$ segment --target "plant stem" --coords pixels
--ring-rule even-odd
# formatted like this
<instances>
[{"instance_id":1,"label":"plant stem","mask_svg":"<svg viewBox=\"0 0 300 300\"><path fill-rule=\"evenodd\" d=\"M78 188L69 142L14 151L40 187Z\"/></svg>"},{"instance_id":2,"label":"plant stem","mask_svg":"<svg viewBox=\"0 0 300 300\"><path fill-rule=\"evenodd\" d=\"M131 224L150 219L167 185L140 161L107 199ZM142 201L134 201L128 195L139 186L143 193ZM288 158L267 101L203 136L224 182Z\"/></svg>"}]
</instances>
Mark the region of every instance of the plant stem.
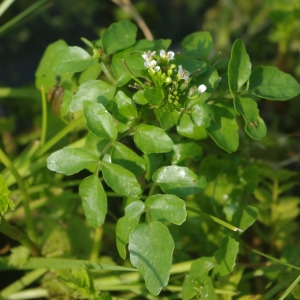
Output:
<instances>
[{"instance_id":1,"label":"plant stem","mask_svg":"<svg viewBox=\"0 0 300 300\"><path fill-rule=\"evenodd\" d=\"M3 1L0 5L0 18L4 13L15 0L3 0Z\"/></svg>"},{"instance_id":2,"label":"plant stem","mask_svg":"<svg viewBox=\"0 0 300 300\"><path fill-rule=\"evenodd\" d=\"M208 219L225 227L233 231L243 232L243 230L232 225L216 217L206 213L198 209L197 209L190 207L186 207L187 209L188 210L195 213L200 215Z\"/></svg>"},{"instance_id":3,"label":"plant stem","mask_svg":"<svg viewBox=\"0 0 300 300\"><path fill-rule=\"evenodd\" d=\"M70 123L63 129L59 132L36 152L36 156L38 157L42 155L58 142L60 140L77 126L83 119L83 115L82 115Z\"/></svg>"},{"instance_id":4,"label":"plant stem","mask_svg":"<svg viewBox=\"0 0 300 300\"><path fill-rule=\"evenodd\" d=\"M103 226L99 226L101 227L96 228L94 235L94 237L92 249L90 257L90 261L98 261L99 254L101 249L101 243L103 232Z\"/></svg>"},{"instance_id":5,"label":"plant stem","mask_svg":"<svg viewBox=\"0 0 300 300\"><path fill-rule=\"evenodd\" d=\"M33 283L34 282L47 272L47 269L38 269L28 273L21 278L11 284L5 288L0 292L0 297L4 299L8 298L8 296L21 290L25 287ZM28 299L30 298L25 298Z\"/></svg>"},{"instance_id":6,"label":"plant stem","mask_svg":"<svg viewBox=\"0 0 300 300\"><path fill-rule=\"evenodd\" d=\"M28 235L32 241L37 242L35 229L34 227L30 209L29 204L30 201L26 186L24 181L15 167L11 161L0 148L0 161L8 168L15 178L18 185L20 189L22 196L23 203L25 215L27 229Z\"/></svg>"},{"instance_id":7,"label":"plant stem","mask_svg":"<svg viewBox=\"0 0 300 300\"><path fill-rule=\"evenodd\" d=\"M46 138L47 128L47 103L46 99L45 90L43 86L42 86L40 90L41 90L42 109L42 123L41 140L41 146L44 146Z\"/></svg>"},{"instance_id":8,"label":"plant stem","mask_svg":"<svg viewBox=\"0 0 300 300\"><path fill-rule=\"evenodd\" d=\"M0 227L0 232L1 232L10 238L19 242L28 248L33 256L39 256L40 252L36 245L29 239L27 235L22 232L19 228L8 223L5 218L1 218Z\"/></svg>"}]
</instances>

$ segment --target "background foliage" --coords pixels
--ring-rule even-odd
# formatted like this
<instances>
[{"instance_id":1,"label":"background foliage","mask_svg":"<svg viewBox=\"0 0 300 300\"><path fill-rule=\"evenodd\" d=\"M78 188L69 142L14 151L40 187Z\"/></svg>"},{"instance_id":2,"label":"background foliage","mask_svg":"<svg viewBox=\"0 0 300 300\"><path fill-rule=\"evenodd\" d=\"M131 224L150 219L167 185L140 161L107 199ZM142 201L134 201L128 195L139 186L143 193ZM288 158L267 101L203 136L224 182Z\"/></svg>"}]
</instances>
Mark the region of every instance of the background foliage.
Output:
<instances>
[{"instance_id":1,"label":"background foliage","mask_svg":"<svg viewBox=\"0 0 300 300\"><path fill-rule=\"evenodd\" d=\"M292 289L291 284L299 275L299 270L292 267L299 265L299 167L299 96L289 102L259 102L259 108L268 128L268 135L261 141L249 141L242 133L241 144L237 153L231 156L217 150L209 143L203 148L204 159L190 155L196 150L187 148L188 165L200 169L210 183L200 196L205 199L197 209L231 222L238 205L240 194L249 197L249 219L258 212L258 220L242 235L243 241L258 252L240 246L237 268L229 276L222 262L215 269L216 276L222 275L215 288L218 299L246 299L251 296L263 299L274 299L290 288L289 299L299 299L299 287ZM0 37L1 41L0 56L1 76L0 101L1 107L0 132L2 137L1 145L19 171L39 169L46 162L42 161L30 162L29 144L40 137L41 119L40 95L33 86L34 74L41 56L48 44L62 38L70 45L86 46L79 39L83 36L89 40L97 39L110 24L117 20L130 19L130 14L110 1L36 1L40 4L26 18L13 21L7 28L7 22L29 7L32 1L16 1L1 17ZM254 67L261 64L277 66L300 81L300 30L299 17L300 9L298 1L253 1L246 3L235 1L133 1L136 9L143 17L156 38L172 38L174 50L180 49L180 43L186 35L198 30L211 31L214 41L213 53L222 52L221 57L228 58L233 41L238 37L244 41ZM108 203L109 218L102 228L94 232L87 223L82 222L82 212L76 187L83 177L74 174L67 180L62 181L62 175L55 175L47 169L30 177L28 182L30 198L35 199L30 207L39 210L34 223L43 239L42 255L52 257L72 257L75 252L78 259L90 261L94 269L93 261L122 265L114 241L115 220L123 216L123 208ZM183 282L183 295L187 300L197 295L202 299L214 289L205 274L199 274L197 270L204 269L208 274L212 269L211 254L221 261L226 253L235 254L239 249L233 238L225 238L220 226L190 211L189 218L180 227L169 225L175 243L174 264L194 260L192 267L178 265L178 270L172 269L169 288L160 296L169 299L178 297L177 287ZM48 274L45 269L54 264L55 260L44 267L30 272L9 272L10 277L1 283L2 295L22 290L8 285L20 278L34 289L36 280L41 278L42 286L61 295L68 292L74 299L95 296L97 290L120 290L111 294L132 299L142 294L146 298L152 299L134 273L125 273L124 277L131 286L130 291L122 290L122 283L117 272L98 276L85 272L68 272L63 270ZM8 263L12 266L22 265L28 255L25 248L17 247L11 250ZM21 207L6 215L6 220L23 228L26 209ZM66 144L79 145L83 128L78 127L71 135L62 139L54 148L59 149ZM46 141L65 126L63 121L50 114ZM3 168L2 172L11 190L16 182ZM8 254L5 245L15 245L2 235L1 246L4 255ZM9 195L18 203L22 189L17 189ZM190 292L195 280L199 289L196 294ZM226 257L226 262L233 266L233 257ZM45 291L36 289L37 295L43 296ZM276 264L273 258L279 258L282 263ZM103 292L101 300L110 297ZM190 203L198 202L191 196ZM35 269L33 260L29 269ZM85 190L83 186L79 193L84 194ZM237 291L242 291L242 296L236 295ZM141 38L143 34L140 30L137 35ZM95 141L90 138L91 148ZM184 277L184 273L189 271L188 276Z\"/></svg>"}]
</instances>

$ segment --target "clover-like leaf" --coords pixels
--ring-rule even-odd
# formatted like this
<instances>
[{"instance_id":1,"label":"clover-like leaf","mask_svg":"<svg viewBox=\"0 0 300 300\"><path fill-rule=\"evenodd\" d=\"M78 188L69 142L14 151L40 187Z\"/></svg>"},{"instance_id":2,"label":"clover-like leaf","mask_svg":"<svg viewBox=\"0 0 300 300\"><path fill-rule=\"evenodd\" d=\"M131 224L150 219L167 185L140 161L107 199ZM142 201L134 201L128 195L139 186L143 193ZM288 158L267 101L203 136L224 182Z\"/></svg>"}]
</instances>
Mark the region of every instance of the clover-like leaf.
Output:
<instances>
[{"instance_id":1,"label":"clover-like leaf","mask_svg":"<svg viewBox=\"0 0 300 300\"><path fill-rule=\"evenodd\" d=\"M95 228L100 226L104 223L107 212L107 197L101 182L97 175L93 174L83 179L79 186L79 193L82 199L82 204L85 216L88 222Z\"/></svg>"},{"instance_id":2,"label":"clover-like leaf","mask_svg":"<svg viewBox=\"0 0 300 300\"><path fill-rule=\"evenodd\" d=\"M113 139L114 141L117 137L117 130L115 126L113 117L106 109L102 104L89 101L84 101L84 115L86 119L88 129L93 133L98 136L102 138Z\"/></svg>"},{"instance_id":3,"label":"clover-like leaf","mask_svg":"<svg viewBox=\"0 0 300 300\"><path fill-rule=\"evenodd\" d=\"M129 236L138 225L139 223L140 217L144 211L145 207L144 202L138 200L130 203L125 209L125 215L122 217L118 219L116 226L116 243L119 254L123 260L126 258L126 245L129 241Z\"/></svg>"},{"instance_id":4,"label":"clover-like leaf","mask_svg":"<svg viewBox=\"0 0 300 300\"><path fill-rule=\"evenodd\" d=\"M158 127L152 125L143 124L136 126L136 131L134 135L134 141L136 145L142 152L146 154L157 153L163 153L170 152L173 147L173 142L164 130Z\"/></svg>"},{"instance_id":5,"label":"clover-like leaf","mask_svg":"<svg viewBox=\"0 0 300 300\"><path fill-rule=\"evenodd\" d=\"M174 242L170 233L167 227L158 221L154 221L147 224L142 224L136 227L130 236L128 249L129 249L131 263L140 271L144 278L146 286L150 293L154 295L158 295L163 287L165 287L168 283L170 272L172 265L172 255L174 247Z\"/></svg>"},{"instance_id":6,"label":"clover-like leaf","mask_svg":"<svg viewBox=\"0 0 300 300\"><path fill-rule=\"evenodd\" d=\"M170 222L177 225L181 225L185 221L187 213L186 212L186 207L185 203L186 202L174 195L168 194L159 194L149 197L145 202L145 204L150 210L151 217L159 221L164 222Z\"/></svg>"},{"instance_id":7,"label":"clover-like leaf","mask_svg":"<svg viewBox=\"0 0 300 300\"><path fill-rule=\"evenodd\" d=\"M53 153L47 158L47 166L49 170L54 171L58 173L62 173L66 175L71 175L75 174L84 169L98 162L98 156L87 151L87 150L79 148L66 147Z\"/></svg>"},{"instance_id":8,"label":"clover-like leaf","mask_svg":"<svg viewBox=\"0 0 300 300\"><path fill-rule=\"evenodd\" d=\"M157 183L164 192L176 195L180 197L198 193L204 189L207 184L206 179L203 175L198 177L193 171L186 167L174 166L166 166L168 167L163 167L159 169L154 173L152 177L153 181Z\"/></svg>"},{"instance_id":9,"label":"clover-like leaf","mask_svg":"<svg viewBox=\"0 0 300 300\"><path fill-rule=\"evenodd\" d=\"M136 178L134 174L123 167L117 164L110 163L102 160L101 165L102 169L103 177L108 186L111 188L117 193L121 195L135 199L137 199L141 196L142 192L141 187Z\"/></svg>"}]
</instances>

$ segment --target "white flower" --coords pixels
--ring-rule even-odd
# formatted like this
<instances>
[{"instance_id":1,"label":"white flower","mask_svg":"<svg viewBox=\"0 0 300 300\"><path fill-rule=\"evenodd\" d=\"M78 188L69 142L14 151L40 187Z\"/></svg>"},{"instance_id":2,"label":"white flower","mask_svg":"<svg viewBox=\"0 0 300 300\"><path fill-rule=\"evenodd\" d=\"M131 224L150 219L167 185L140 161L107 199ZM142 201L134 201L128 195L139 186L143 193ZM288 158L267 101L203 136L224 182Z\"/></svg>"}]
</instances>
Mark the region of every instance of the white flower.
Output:
<instances>
[{"instance_id":1,"label":"white flower","mask_svg":"<svg viewBox=\"0 0 300 300\"><path fill-rule=\"evenodd\" d=\"M157 62L154 60L150 60L152 61L148 61L144 62L145 67L150 69L154 71L155 72L159 71L160 70L160 66L156 66Z\"/></svg>"},{"instance_id":2,"label":"white flower","mask_svg":"<svg viewBox=\"0 0 300 300\"><path fill-rule=\"evenodd\" d=\"M160 50L160 57L167 60L168 61L173 60L175 55L176 54L172 51L168 51L166 54L165 50L161 49L163 50Z\"/></svg>"},{"instance_id":3,"label":"white flower","mask_svg":"<svg viewBox=\"0 0 300 300\"><path fill-rule=\"evenodd\" d=\"M156 51L151 52L151 51L146 52L148 53L144 52L142 55L143 59L147 62L151 61L153 56L155 55Z\"/></svg>"},{"instance_id":4,"label":"white flower","mask_svg":"<svg viewBox=\"0 0 300 300\"><path fill-rule=\"evenodd\" d=\"M201 84L198 88L198 94L200 94L206 91L207 87L203 84Z\"/></svg>"},{"instance_id":5,"label":"white flower","mask_svg":"<svg viewBox=\"0 0 300 300\"><path fill-rule=\"evenodd\" d=\"M180 79L188 80L190 75L190 74L186 69L185 71L182 67L182 65L179 66L178 74L177 74Z\"/></svg>"}]
</instances>

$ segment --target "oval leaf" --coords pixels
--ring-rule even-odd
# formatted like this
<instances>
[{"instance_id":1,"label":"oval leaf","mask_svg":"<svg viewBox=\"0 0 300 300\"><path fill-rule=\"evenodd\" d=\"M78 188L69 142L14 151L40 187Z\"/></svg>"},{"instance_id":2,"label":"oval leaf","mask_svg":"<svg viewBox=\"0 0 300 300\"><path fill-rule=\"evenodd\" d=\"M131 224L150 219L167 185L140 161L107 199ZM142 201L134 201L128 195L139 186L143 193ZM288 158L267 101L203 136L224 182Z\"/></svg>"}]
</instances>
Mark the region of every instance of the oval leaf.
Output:
<instances>
[{"instance_id":1,"label":"oval leaf","mask_svg":"<svg viewBox=\"0 0 300 300\"><path fill-rule=\"evenodd\" d=\"M136 145L142 152L146 154L157 153L163 153L170 152L173 147L173 142L170 137L166 134L164 130L158 127L150 125L144 124L136 126L136 131L134 137L134 141Z\"/></svg>"},{"instance_id":2,"label":"oval leaf","mask_svg":"<svg viewBox=\"0 0 300 300\"><path fill-rule=\"evenodd\" d=\"M110 101L113 97L115 93L116 88L113 86L103 81L99 80L90 80L80 85L78 90L76 94L73 96L72 101L70 107L70 111L73 112L84 109L83 108L83 101L86 100L91 101L96 103L100 103L105 106L107 106Z\"/></svg>"},{"instance_id":3,"label":"oval leaf","mask_svg":"<svg viewBox=\"0 0 300 300\"><path fill-rule=\"evenodd\" d=\"M98 156L91 153L84 149L78 148L66 147L53 153L47 158L47 166L49 170L54 171L58 173L62 173L66 175L71 175L75 174L84 169L88 167L92 164L96 164L98 161Z\"/></svg>"},{"instance_id":4,"label":"oval leaf","mask_svg":"<svg viewBox=\"0 0 300 300\"><path fill-rule=\"evenodd\" d=\"M290 99L297 96L300 92L300 86L296 79L289 74L285 73L281 71L277 68L272 66L259 66L252 71L249 81L249 92L260 97L272 100L278 100L282 101Z\"/></svg>"},{"instance_id":5,"label":"oval leaf","mask_svg":"<svg viewBox=\"0 0 300 300\"><path fill-rule=\"evenodd\" d=\"M70 46L72 47L65 48L58 52L56 54L53 59L53 68L54 72L58 74L63 73L72 73L84 71L85 69L98 62L90 56L88 52L87 52L83 49L77 46Z\"/></svg>"},{"instance_id":6,"label":"oval leaf","mask_svg":"<svg viewBox=\"0 0 300 300\"><path fill-rule=\"evenodd\" d=\"M203 175L199 177L187 167L173 166L166 166L168 167L163 167L159 169L154 173L152 177L153 181L157 183L164 192L167 193L174 194L178 196L185 196L198 193L204 189L207 184L206 179Z\"/></svg>"},{"instance_id":7,"label":"oval leaf","mask_svg":"<svg viewBox=\"0 0 300 300\"><path fill-rule=\"evenodd\" d=\"M156 220L148 224L142 224L135 228L130 237L128 249L129 249L131 263L140 271L144 278L146 286L150 293L154 295L158 295L163 287L165 287L168 283L170 272L172 265L172 255L174 247L174 242L166 226Z\"/></svg>"},{"instance_id":8,"label":"oval leaf","mask_svg":"<svg viewBox=\"0 0 300 300\"><path fill-rule=\"evenodd\" d=\"M127 48L135 43L136 40L137 28L132 22L125 20L114 24L110 25L108 29L103 33L102 40L102 45L105 52L108 55L123 49Z\"/></svg>"},{"instance_id":9,"label":"oval leaf","mask_svg":"<svg viewBox=\"0 0 300 300\"><path fill-rule=\"evenodd\" d=\"M186 202L174 195L166 194L160 194L149 197L145 202L145 206L150 208L150 213L152 218L162 222L170 222L177 225L181 225L186 219L186 207L185 203Z\"/></svg>"},{"instance_id":10,"label":"oval leaf","mask_svg":"<svg viewBox=\"0 0 300 300\"><path fill-rule=\"evenodd\" d=\"M137 199L141 196L142 192L141 187L136 178L134 174L119 165L103 161L101 162L103 177L108 186L117 193L121 195L135 199Z\"/></svg>"},{"instance_id":11,"label":"oval leaf","mask_svg":"<svg viewBox=\"0 0 300 300\"><path fill-rule=\"evenodd\" d=\"M207 128L207 132L217 145L229 153L231 153L237 150L239 144L238 127L233 111L229 107L224 104L216 104L212 106L214 113L214 118L211 123L210 127Z\"/></svg>"},{"instance_id":12,"label":"oval leaf","mask_svg":"<svg viewBox=\"0 0 300 300\"><path fill-rule=\"evenodd\" d=\"M144 159L142 158L132 150L123 144L121 143L116 142L114 145L111 155L111 158L112 162L122 166L132 172L137 176L145 172L146 168Z\"/></svg>"},{"instance_id":13,"label":"oval leaf","mask_svg":"<svg viewBox=\"0 0 300 300\"><path fill-rule=\"evenodd\" d=\"M138 226L141 214L144 212L145 206L143 202L139 200L131 202L127 207L126 207L124 216L118 219L116 226L116 243L119 254L123 260L124 259L126 258L126 245L129 241L129 237L133 230Z\"/></svg>"},{"instance_id":14,"label":"oval leaf","mask_svg":"<svg viewBox=\"0 0 300 300\"><path fill-rule=\"evenodd\" d=\"M251 72L251 64L249 56L246 50L244 42L239 39L234 42L231 52L231 58L229 62L228 71L228 82L231 93L233 94L240 89L243 84L249 79Z\"/></svg>"},{"instance_id":15,"label":"oval leaf","mask_svg":"<svg viewBox=\"0 0 300 300\"><path fill-rule=\"evenodd\" d=\"M82 180L79 186L79 194L82 199L82 204L85 215L88 222L95 228L100 226L104 223L107 212L107 198L99 177L95 175L91 175Z\"/></svg>"},{"instance_id":16,"label":"oval leaf","mask_svg":"<svg viewBox=\"0 0 300 300\"><path fill-rule=\"evenodd\" d=\"M113 116L108 112L102 104L88 101L84 101L84 115L86 119L88 129L93 133L98 136L102 138L113 139L114 141L117 137L117 130L114 124Z\"/></svg>"},{"instance_id":17,"label":"oval leaf","mask_svg":"<svg viewBox=\"0 0 300 300\"><path fill-rule=\"evenodd\" d=\"M212 49L213 45L212 41L212 37L210 33L206 31L201 31L203 32L196 32L189 35L185 37L182 43L182 45L184 52L188 55L205 60L207 60L210 53Z\"/></svg>"}]
</instances>

